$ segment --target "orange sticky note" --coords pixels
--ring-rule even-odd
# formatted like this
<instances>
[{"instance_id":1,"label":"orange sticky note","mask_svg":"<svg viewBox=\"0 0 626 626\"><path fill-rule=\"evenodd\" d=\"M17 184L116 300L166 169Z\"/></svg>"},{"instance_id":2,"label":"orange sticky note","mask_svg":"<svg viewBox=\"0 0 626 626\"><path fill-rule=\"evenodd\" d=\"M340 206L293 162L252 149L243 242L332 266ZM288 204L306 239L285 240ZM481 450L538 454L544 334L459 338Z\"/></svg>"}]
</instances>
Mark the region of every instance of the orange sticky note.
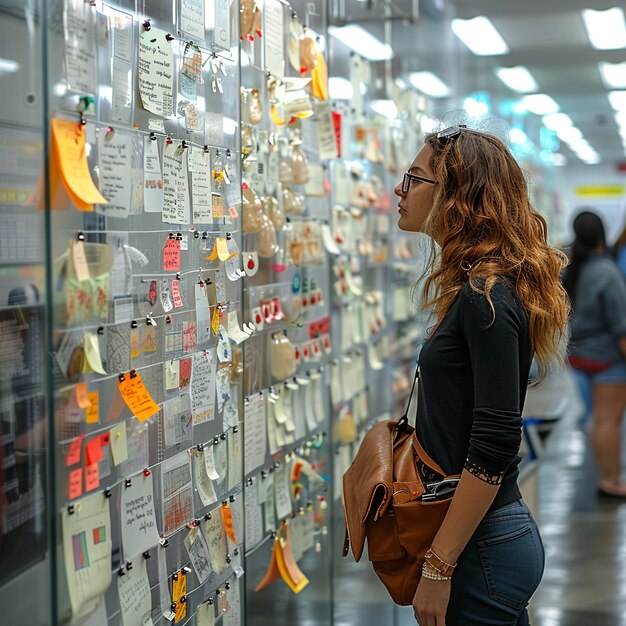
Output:
<instances>
[{"instance_id":1,"label":"orange sticky note","mask_svg":"<svg viewBox=\"0 0 626 626\"><path fill-rule=\"evenodd\" d=\"M75 464L79 462L81 457L81 450L82 442L84 435L82 434L77 437L70 443L66 458L65 466L70 466Z\"/></svg>"},{"instance_id":2,"label":"orange sticky note","mask_svg":"<svg viewBox=\"0 0 626 626\"><path fill-rule=\"evenodd\" d=\"M237 219L239 216L237 209L234 206L230 206L228 212L232 219Z\"/></svg>"},{"instance_id":3,"label":"orange sticky note","mask_svg":"<svg viewBox=\"0 0 626 626\"><path fill-rule=\"evenodd\" d=\"M82 468L78 468L71 471L69 475L68 484L68 498L71 500L81 496L82 494L82 476L83 472Z\"/></svg>"},{"instance_id":4,"label":"orange sticky note","mask_svg":"<svg viewBox=\"0 0 626 626\"><path fill-rule=\"evenodd\" d=\"M99 192L92 179L89 171L85 149L85 127L75 121L63 120L54 118L51 120L53 148L59 164L61 175L70 196L76 198L83 204L106 204L107 200Z\"/></svg>"},{"instance_id":5,"label":"orange sticky note","mask_svg":"<svg viewBox=\"0 0 626 626\"><path fill-rule=\"evenodd\" d=\"M102 443L100 435L92 438L87 442L86 447L86 465L98 464L97 463L104 458L104 453L102 449Z\"/></svg>"},{"instance_id":6,"label":"orange sticky note","mask_svg":"<svg viewBox=\"0 0 626 626\"><path fill-rule=\"evenodd\" d=\"M186 617L186 602L181 602L180 598L186 595L187 583L187 578L182 569L177 572L176 579L173 579L172 584L172 601L176 603L175 616L174 622L176 623L185 617Z\"/></svg>"},{"instance_id":7,"label":"orange sticky note","mask_svg":"<svg viewBox=\"0 0 626 626\"><path fill-rule=\"evenodd\" d=\"M160 410L158 405L153 400L145 386L139 374L135 372L132 376L129 374L124 375L123 381L118 378L118 387L123 398L129 408L135 416L140 422L144 422Z\"/></svg>"},{"instance_id":8,"label":"orange sticky note","mask_svg":"<svg viewBox=\"0 0 626 626\"><path fill-rule=\"evenodd\" d=\"M75 395L77 404L81 408L86 408L90 406L90 402L87 390L87 382L78 382L75 387Z\"/></svg>"},{"instance_id":9,"label":"orange sticky note","mask_svg":"<svg viewBox=\"0 0 626 626\"><path fill-rule=\"evenodd\" d=\"M280 572L278 566L276 554L277 549L276 544L279 541L278 536L275 540L274 546L272 550L270 563L264 577L254 589L255 592L258 592L265 588L277 580L280 576Z\"/></svg>"},{"instance_id":10,"label":"orange sticky note","mask_svg":"<svg viewBox=\"0 0 626 626\"><path fill-rule=\"evenodd\" d=\"M163 267L164 271L180 271L180 240L168 238L165 244L163 252Z\"/></svg>"},{"instance_id":11,"label":"orange sticky note","mask_svg":"<svg viewBox=\"0 0 626 626\"><path fill-rule=\"evenodd\" d=\"M220 511L223 524L226 533L228 537L234 545L237 545L236 537L235 537L233 521L232 511L231 507L227 504L220 507Z\"/></svg>"},{"instance_id":12,"label":"orange sticky note","mask_svg":"<svg viewBox=\"0 0 626 626\"><path fill-rule=\"evenodd\" d=\"M91 491L99 487L99 467L97 463L86 466L85 479L85 491Z\"/></svg>"},{"instance_id":13,"label":"orange sticky note","mask_svg":"<svg viewBox=\"0 0 626 626\"><path fill-rule=\"evenodd\" d=\"M87 406L86 417L86 423L88 424L99 423L99 394L96 390L88 393L89 406Z\"/></svg>"}]
</instances>

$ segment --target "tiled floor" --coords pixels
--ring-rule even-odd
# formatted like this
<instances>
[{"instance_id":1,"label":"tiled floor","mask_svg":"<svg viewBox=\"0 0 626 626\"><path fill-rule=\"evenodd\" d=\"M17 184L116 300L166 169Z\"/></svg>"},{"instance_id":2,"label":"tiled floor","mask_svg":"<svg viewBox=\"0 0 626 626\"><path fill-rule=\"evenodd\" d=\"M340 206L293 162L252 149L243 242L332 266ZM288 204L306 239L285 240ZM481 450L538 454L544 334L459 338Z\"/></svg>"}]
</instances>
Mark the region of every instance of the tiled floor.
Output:
<instances>
[{"instance_id":1,"label":"tiled floor","mask_svg":"<svg viewBox=\"0 0 626 626\"><path fill-rule=\"evenodd\" d=\"M589 449L585 429L580 427L575 411L571 411L559 424L548 442L544 459L539 471L536 513L546 548L547 564L543 581L533 600L533 626L626 626L626 502L600 500L596 495L596 475Z\"/></svg>"}]
</instances>

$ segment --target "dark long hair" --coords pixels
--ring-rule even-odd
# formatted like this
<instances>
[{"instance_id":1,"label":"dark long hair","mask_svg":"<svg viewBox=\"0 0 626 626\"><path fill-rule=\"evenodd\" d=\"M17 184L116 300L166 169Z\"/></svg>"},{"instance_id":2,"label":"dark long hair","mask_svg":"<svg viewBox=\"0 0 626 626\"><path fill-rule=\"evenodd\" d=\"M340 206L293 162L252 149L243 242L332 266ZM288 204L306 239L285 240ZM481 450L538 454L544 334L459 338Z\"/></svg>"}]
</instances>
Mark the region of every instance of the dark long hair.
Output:
<instances>
[{"instance_id":1,"label":"dark long hair","mask_svg":"<svg viewBox=\"0 0 626 626\"><path fill-rule=\"evenodd\" d=\"M573 223L573 228L575 236L571 249L571 262L564 276L563 283L573 307L575 305L576 289L582 266L586 263L595 251L602 247L606 248L606 241L604 225L601 218L596 214L588 210L584 210L577 215Z\"/></svg>"}]
</instances>

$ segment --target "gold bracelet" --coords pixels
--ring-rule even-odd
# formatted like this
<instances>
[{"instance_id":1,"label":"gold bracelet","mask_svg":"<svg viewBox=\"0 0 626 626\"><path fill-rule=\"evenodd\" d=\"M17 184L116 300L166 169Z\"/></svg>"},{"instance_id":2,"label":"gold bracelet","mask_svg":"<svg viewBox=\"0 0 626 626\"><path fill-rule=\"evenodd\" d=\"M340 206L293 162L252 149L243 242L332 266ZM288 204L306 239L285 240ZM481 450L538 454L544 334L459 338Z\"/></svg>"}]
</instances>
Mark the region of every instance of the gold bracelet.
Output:
<instances>
[{"instance_id":1,"label":"gold bracelet","mask_svg":"<svg viewBox=\"0 0 626 626\"><path fill-rule=\"evenodd\" d=\"M430 568L426 562L422 565L422 576L428 580L439 581L451 581L451 576L445 576L439 573L434 571Z\"/></svg>"},{"instance_id":2,"label":"gold bracelet","mask_svg":"<svg viewBox=\"0 0 626 626\"><path fill-rule=\"evenodd\" d=\"M451 576L458 563L450 564L446 562L433 552L432 547L426 551L425 556L425 561L431 567L442 575L445 576Z\"/></svg>"}]
</instances>

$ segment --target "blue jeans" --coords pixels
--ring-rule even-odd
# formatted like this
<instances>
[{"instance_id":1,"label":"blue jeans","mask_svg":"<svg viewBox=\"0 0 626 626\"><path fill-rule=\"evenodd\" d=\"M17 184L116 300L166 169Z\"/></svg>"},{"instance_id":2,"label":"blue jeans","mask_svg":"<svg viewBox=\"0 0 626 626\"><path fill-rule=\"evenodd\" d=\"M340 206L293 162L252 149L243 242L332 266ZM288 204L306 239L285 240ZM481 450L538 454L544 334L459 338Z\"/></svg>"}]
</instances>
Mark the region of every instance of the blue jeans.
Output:
<instances>
[{"instance_id":1,"label":"blue jeans","mask_svg":"<svg viewBox=\"0 0 626 626\"><path fill-rule=\"evenodd\" d=\"M537 526L525 504L520 500L492 511L484 518L460 557L452 581L451 596L446 617L446 626L529 626L527 606L542 577L545 563L544 550Z\"/></svg>"}]
</instances>

